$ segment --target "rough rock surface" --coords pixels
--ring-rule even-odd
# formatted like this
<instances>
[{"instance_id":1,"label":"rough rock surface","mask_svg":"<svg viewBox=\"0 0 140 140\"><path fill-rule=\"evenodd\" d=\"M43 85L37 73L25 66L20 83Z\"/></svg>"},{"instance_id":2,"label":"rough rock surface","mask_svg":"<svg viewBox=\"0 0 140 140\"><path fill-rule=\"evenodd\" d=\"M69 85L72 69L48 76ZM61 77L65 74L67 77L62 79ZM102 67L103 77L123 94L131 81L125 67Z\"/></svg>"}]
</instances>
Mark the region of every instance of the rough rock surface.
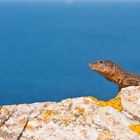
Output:
<instances>
[{"instance_id":1,"label":"rough rock surface","mask_svg":"<svg viewBox=\"0 0 140 140\"><path fill-rule=\"evenodd\" d=\"M110 106L101 106L98 101L94 100L90 97L82 97L71 99L67 99L62 101L58 103L54 102L44 102L40 103L26 104L6 106L0 106L0 140L140 140L140 87L127 87L129 88L122 89L119 95L120 95L122 109L123 110L119 111Z\"/></svg>"}]
</instances>

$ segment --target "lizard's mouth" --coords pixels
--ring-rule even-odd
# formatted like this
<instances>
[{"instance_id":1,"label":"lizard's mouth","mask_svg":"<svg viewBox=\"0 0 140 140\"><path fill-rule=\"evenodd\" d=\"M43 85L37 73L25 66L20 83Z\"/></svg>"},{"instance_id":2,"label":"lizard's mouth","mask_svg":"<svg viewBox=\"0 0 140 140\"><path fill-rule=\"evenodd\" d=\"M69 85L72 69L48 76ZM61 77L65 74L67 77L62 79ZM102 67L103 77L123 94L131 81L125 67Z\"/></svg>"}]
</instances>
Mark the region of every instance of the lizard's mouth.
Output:
<instances>
[{"instance_id":1,"label":"lizard's mouth","mask_svg":"<svg viewBox=\"0 0 140 140\"><path fill-rule=\"evenodd\" d=\"M92 67L92 63L89 63L89 67L91 68Z\"/></svg>"},{"instance_id":2,"label":"lizard's mouth","mask_svg":"<svg viewBox=\"0 0 140 140\"><path fill-rule=\"evenodd\" d=\"M91 69L96 71L96 67L97 68L95 64L96 63L89 63L89 66Z\"/></svg>"},{"instance_id":3,"label":"lizard's mouth","mask_svg":"<svg viewBox=\"0 0 140 140\"><path fill-rule=\"evenodd\" d=\"M89 65L90 69L91 69L101 74L102 76L106 71L106 69L104 69L104 64L99 64L96 62L91 62L93 63L89 63Z\"/></svg>"}]
</instances>

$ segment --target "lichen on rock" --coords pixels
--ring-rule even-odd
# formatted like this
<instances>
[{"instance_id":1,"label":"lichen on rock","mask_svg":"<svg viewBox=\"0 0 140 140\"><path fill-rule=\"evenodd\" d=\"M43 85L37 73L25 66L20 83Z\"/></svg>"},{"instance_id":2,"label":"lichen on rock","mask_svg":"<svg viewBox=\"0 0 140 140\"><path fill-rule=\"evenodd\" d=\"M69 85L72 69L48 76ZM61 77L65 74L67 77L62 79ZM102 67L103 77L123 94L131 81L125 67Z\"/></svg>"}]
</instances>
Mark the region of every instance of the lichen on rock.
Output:
<instances>
[{"instance_id":1,"label":"lichen on rock","mask_svg":"<svg viewBox=\"0 0 140 140\"><path fill-rule=\"evenodd\" d=\"M129 125L129 128L133 131L137 133L139 136L140 134L140 124L133 124Z\"/></svg>"},{"instance_id":2,"label":"lichen on rock","mask_svg":"<svg viewBox=\"0 0 140 140\"><path fill-rule=\"evenodd\" d=\"M103 107L108 106L110 106L119 111L122 111L123 108L122 107L120 93L118 93L118 95L114 98L107 101L102 101L97 99L97 98L90 96L89 97L94 100L97 104Z\"/></svg>"}]
</instances>

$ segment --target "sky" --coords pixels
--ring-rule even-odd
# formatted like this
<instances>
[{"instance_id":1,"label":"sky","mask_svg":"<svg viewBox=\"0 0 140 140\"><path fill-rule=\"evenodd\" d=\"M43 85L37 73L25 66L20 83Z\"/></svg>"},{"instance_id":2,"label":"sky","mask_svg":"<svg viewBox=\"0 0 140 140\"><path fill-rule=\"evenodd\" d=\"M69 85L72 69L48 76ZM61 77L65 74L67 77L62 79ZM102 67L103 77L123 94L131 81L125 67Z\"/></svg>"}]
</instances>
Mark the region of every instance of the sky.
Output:
<instances>
[{"instance_id":1,"label":"sky","mask_svg":"<svg viewBox=\"0 0 140 140\"><path fill-rule=\"evenodd\" d=\"M42 1L45 2L60 2L58 1L63 2L61 1L68 2L78 2L82 1L83 2L90 1L103 2L109 2L107 1L114 2L126 2L133 1L131 2L137 1L135 2L140 2L140 0L0 0L1 3L1 1L6 2L6 1L9 2L15 1L20 2L21 1L22 2L27 1L25 2L29 1L30 3L30 1L34 2L38 2Z\"/></svg>"}]
</instances>

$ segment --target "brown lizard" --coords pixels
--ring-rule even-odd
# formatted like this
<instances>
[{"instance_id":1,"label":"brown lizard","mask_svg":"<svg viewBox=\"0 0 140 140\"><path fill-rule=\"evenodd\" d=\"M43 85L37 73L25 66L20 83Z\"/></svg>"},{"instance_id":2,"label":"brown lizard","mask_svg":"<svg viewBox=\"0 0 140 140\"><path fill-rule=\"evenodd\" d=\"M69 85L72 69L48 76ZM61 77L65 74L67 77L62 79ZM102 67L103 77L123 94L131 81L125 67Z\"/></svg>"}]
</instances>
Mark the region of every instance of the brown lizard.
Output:
<instances>
[{"instance_id":1,"label":"brown lizard","mask_svg":"<svg viewBox=\"0 0 140 140\"><path fill-rule=\"evenodd\" d=\"M132 74L127 72L123 69L115 64L111 61L105 60L101 60L99 61L93 62L89 64L89 67L93 70L97 72L101 75L108 80L113 82L118 85L119 92L121 89L122 88L130 86L136 86L140 85L140 75Z\"/></svg>"}]
</instances>

